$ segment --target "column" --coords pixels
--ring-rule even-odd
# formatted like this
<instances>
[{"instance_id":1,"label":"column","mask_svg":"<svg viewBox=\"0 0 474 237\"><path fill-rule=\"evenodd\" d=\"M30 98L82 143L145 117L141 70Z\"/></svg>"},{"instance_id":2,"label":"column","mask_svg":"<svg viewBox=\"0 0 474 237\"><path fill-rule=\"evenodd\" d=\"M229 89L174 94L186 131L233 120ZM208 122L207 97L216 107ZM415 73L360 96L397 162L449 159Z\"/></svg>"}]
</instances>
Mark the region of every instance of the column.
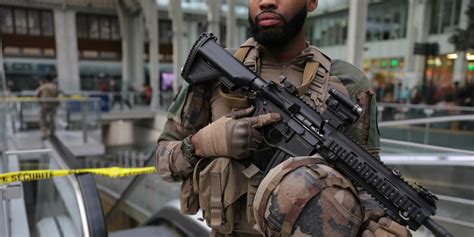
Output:
<instances>
[{"instance_id":1,"label":"column","mask_svg":"<svg viewBox=\"0 0 474 237\"><path fill-rule=\"evenodd\" d=\"M457 53L456 51L457 56L458 56L454 63L453 82L459 82L461 86L464 85L465 81L466 68L467 64L466 56L466 52L462 51L458 51ZM459 24L459 28L464 29L468 28L468 18L466 14L464 13L468 10L470 0L463 0L461 4L461 12Z\"/></svg>"},{"instance_id":2,"label":"column","mask_svg":"<svg viewBox=\"0 0 474 237\"><path fill-rule=\"evenodd\" d=\"M226 26L226 47L229 48L235 48L239 46L237 45L236 44L236 36L237 24L235 10L235 0L228 0L227 7L228 13L227 11Z\"/></svg>"},{"instance_id":3,"label":"column","mask_svg":"<svg viewBox=\"0 0 474 237\"><path fill-rule=\"evenodd\" d=\"M348 56L347 60L351 63L360 68L362 67L364 52L366 36L367 20L368 0L350 0L349 14L348 39Z\"/></svg>"},{"instance_id":4,"label":"column","mask_svg":"<svg viewBox=\"0 0 474 237\"><path fill-rule=\"evenodd\" d=\"M160 86L159 79L159 69L160 71L159 62L159 48L158 25L158 10L157 5L155 0L140 0L140 4L145 17L145 24L148 31L149 51L149 70L150 80L152 91L152 95L151 109L159 109L159 99L158 101L160 91L159 86Z\"/></svg>"},{"instance_id":5,"label":"column","mask_svg":"<svg viewBox=\"0 0 474 237\"><path fill-rule=\"evenodd\" d=\"M208 8L208 16L207 14L208 22L208 31L213 33L213 34L219 38L220 36L220 0L206 0L206 1Z\"/></svg>"},{"instance_id":6,"label":"column","mask_svg":"<svg viewBox=\"0 0 474 237\"><path fill-rule=\"evenodd\" d=\"M3 48L2 39L0 36L0 79L1 87L4 93L7 89L4 67L3 54Z\"/></svg>"},{"instance_id":7,"label":"column","mask_svg":"<svg viewBox=\"0 0 474 237\"><path fill-rule=\"evenodd\" d=\"M130 85L137 89L143 88L144 83L144 27L142 17L140 14L131 14L121 3L121 1L117 1L117 11L119 19L122 42L122 86Z\"/></svg>"},{"instance_id":8,"label":"column","mask_svg":"<svg viewBox=\"0 0 474 237\"><path fill-rule=\"evenodd\" d=\"M427 0L409 0L409 8L407 24L407 48L405 54L405 76L407 80L403 82L411 88L422 81L425 68L425 56L421 55L414 55L414 46L416 42L422 43L427 41L429 32L430 24L431 6Z\"/></svg>"},{"instance_id":9,"label":"column","mask_svg":"<svg viewBox=\"0 0 474 237\"><path fill-rule=\"evenodd\" d=\"M183 52L184 54L183 43L183 37L184 33L183 26L183 16L181 6L181 1L171 1L169 7L169 16L172 20L172 28L173 34L172 38L173 46L173 72L175 76L175 79L173 83L173 91L175 95L178 91L179 87L182 83L186 83L181 78L181 67L184 66L184 59Z\"/></svg>"},{"instance_id":10,"label":"column","mask_svg":"<svg viewBox=\"0 0 474 237\"><path fill-rule=\"evenodd\" d=\"M75 11L64 9L54 9L54 23L55 31L57 76L59 88L64 91L80 91L79 65L78 50L76 30L76 26Z\"/></svg>"}]
</instances>

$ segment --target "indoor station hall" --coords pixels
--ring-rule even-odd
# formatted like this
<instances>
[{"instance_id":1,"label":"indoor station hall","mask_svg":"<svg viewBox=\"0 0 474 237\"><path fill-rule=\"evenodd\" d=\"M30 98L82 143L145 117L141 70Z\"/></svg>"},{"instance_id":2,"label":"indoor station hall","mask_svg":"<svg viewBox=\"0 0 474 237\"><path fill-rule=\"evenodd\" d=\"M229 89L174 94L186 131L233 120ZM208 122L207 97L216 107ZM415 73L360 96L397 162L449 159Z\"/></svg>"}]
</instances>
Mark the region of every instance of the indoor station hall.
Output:
<instances>
[{"instance_id":1,"label":"indoor station hall","mask_svg":"<svg viewBox=\"0 0 474 237\"><path fill-rule=\"evenodd\" d=\"M250 186L261 187L265 176L276 171L279 163L291 160L295 156L321 156L325 164L346 176L356 193L369 192L391 220L407 228L414 237L430 237L445 231L441 236L472 237L474 232L474 109L474 43L470 36L474 30L474 0L309 0L292 19L287 11L297 12L295 0L0 0L0 237L160 236L173 237L212 236L234 227L227 234L241 227L237 220L246 214L249 226L258 226L258 220L281 210L277 207L263 211L252 204L233 206L234 202L260 197L250 193ZM247 126L260 136L258 148L246 147L243 152L253 158L238 160L240 169L221 171L227 175L262 178L255 184L236 182L239 186L226 193L222 183L202 174L216 159L197 155L212 150L215 142L233 144L231 139L218 133L231 134L239 128L229 129L221 119L240 122L242 117L256 123ZM274 28L298 36L273 37L286 43L301 39L302 52L284 63L268 58L282 48L265 46L266 39L276 35ZM209 186L222 185L221 194L209 191L209 205L201 197L202 182ZM271 158L282 158L274 165L262 170L262 164L275 164L255 157L267 155L273 151ZM279 120L264 124L261 113L280 113ZM303 12L306 17L299 32L291 29ZM181 163L186 162L187 175L173 171ZM294 75L301 75L301 86L292 84ZM227 114L220 111L221 102L230 104ZM296 211L303 204L295 200L290 206ZM230 202L227 197L232 192L242 192ZM177 163L164 164L163 157L168 157ZM345 93L333 92L332 82ZM199 143L195 140L205 138L214 143ZM253 106L252 112L238 113L249 106ZM357 135L356 126L369 134ZM246 70L238 70L227 65L240 65ZM264 236L259 226L251 230ZM371 163L361 157L380 159ZM358 139L368 139L367 144L361 144ZM311 62L310 57L325 59ZM267 11L258 15L253 11Z\"/></svg>"}]
</instances>

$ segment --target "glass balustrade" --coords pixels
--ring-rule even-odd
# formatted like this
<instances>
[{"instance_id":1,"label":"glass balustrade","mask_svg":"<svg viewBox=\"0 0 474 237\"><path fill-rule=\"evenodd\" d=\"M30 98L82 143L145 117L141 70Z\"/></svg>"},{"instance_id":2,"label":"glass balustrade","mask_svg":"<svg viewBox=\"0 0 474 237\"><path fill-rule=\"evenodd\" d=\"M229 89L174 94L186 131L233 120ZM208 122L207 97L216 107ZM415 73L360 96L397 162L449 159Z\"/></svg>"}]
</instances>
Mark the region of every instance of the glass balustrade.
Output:
<instances>
[{"instance_id":1,"label":"glass balustrade","mask_svg":"<svg viewBox=\"0 0 474 237\"><path fill-rule=\"evenodd\" d=\"M78 181L74 176L68 176L64 177L57 177L50 179L18 183L22 190L22 196L15 199L7 200L7 214L10 220L9 224L10 236L85 236L89 232L85 212L85 205L82 201ZM65 169L69 168L60 159L55 158L51 149L40 149L42 150L18 151L7 152L8 164L7 171L11 172L24 170Z\"/></svg>"},{"instance_id":2,"label":"glass balustrade","mask_svg":"<svg viewBox=\"0 0 474 237\"><path fill-rule=\"evenodd\" d=\"M472 189L471 180L474 179L472 171L474 164L474 134L473 130L474 116L470 108L443 109L430 110L434 107L417 106L417 108L411 108L407 111L394 113L391 121L382 120L379 124L382 141L381 145L381 158L389 167L399 169L406 180L413 184L417 183L422 185L437 195L439 199L437 203L438 209L437 214L434 218L456 236L470 236L474 231L474 189ZM417 237L428 236L430 232L422 228L413 235ZM397 106L391 108L395 111L401 108Z\"/></svg>"},{"instance_id":3,"label":"glass balustrade","mask_svg":"<svg viewBox=\"0 0 474 237\"><path fill-rule=\"evenodd\" d=\"M449 107L418 105L407 105L381 104L385 111L390 110L390 118L382 119L379 123L379 127L382 138L397 140L402 141L460 149L473 150L474 144L474 108L468 107Z\"/></svg>"}]
</instances>

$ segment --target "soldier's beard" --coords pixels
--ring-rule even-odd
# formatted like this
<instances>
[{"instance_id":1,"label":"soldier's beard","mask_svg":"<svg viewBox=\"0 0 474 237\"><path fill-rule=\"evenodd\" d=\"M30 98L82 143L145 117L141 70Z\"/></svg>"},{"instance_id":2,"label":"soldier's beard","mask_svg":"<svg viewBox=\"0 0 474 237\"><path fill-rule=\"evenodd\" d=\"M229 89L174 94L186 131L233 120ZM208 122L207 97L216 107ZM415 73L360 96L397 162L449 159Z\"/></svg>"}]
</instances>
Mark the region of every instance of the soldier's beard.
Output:
<instances>
[{"instance_id":1,"label":"soldier's beard","mask_svg":"<svg viewBox=\"0 0 474 237\"><path fill-rule=\"evenodd\" d=\"M261 27L256 23L258 16L253 20L249 17L250 31L250 35L259 43L266 47L272 48L276 48L284 46L296 37L296 36L302 29L304 25L307 15L307 9L305 4L302 9L288 22L284 17L280 15L283 22L283 27ZM270 12L276 14L278 14L269 10L263 12Z\"/></svg>"}]
</instances>

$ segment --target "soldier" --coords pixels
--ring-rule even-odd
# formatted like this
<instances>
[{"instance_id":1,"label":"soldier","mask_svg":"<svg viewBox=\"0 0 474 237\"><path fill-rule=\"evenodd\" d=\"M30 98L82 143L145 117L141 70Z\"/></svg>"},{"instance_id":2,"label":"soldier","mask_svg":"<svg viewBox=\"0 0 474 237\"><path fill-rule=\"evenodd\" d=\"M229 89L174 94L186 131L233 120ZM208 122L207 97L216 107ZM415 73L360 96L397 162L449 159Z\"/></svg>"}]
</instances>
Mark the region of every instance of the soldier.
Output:
<instances>
[{"instance_id":1,"label":"soldier","mask_svg":"<svg viewBox=\"0 0 474 237\"><path fill-rule=\"evenodd\" d=\"M42 139L46 139L54 134L55 129L55 125L54 118L56 113L56 109L59 104L57 101L53 101L58 97L59 93L56 85L52 81L52 77L49 76L44 78L40 79L40 85L37 91L37 96L40 100L40 129L42 134L41 137Z\"/></svg>"},{"instance_id":2,"label":"soldier","mask_svg":"<svg viewBox=\"0 0 474 237\"><path fill-rule=\"evenodd\" d=\"M182 181L180 199L182 213L194 214L201 208L205 220L212 229L211 236L280 236L299 235L322 236L410 236L408 230L384 216L383 211L377 208L366 195L355 188L350 181L325 163L318 155L292 158L273 168L266 177L261 177L261 171L275 151L262 145L262 136L257 129L280 120L279 114L271 113L249 118L254 109L247 102L245 95L228 91L217 83L183 87L171 106L163 132L159 138L156 150L156 167L162 178L168 181ZM304 25L307 14L317 8L318 0L248 0L248 7L252 37L234 52L234 56L266 80L273 80L279 83L281 76L289 79L297 88L306 101L323 110L328 88L335 88L349 96L364 108L364 113L357 122L345 131L377 157L379 152L379 136L376 121L376 104L374 94L365 75L355 67L343 61L331 60L318 49L305 41Z\"/></svg>"}]
</instances>

